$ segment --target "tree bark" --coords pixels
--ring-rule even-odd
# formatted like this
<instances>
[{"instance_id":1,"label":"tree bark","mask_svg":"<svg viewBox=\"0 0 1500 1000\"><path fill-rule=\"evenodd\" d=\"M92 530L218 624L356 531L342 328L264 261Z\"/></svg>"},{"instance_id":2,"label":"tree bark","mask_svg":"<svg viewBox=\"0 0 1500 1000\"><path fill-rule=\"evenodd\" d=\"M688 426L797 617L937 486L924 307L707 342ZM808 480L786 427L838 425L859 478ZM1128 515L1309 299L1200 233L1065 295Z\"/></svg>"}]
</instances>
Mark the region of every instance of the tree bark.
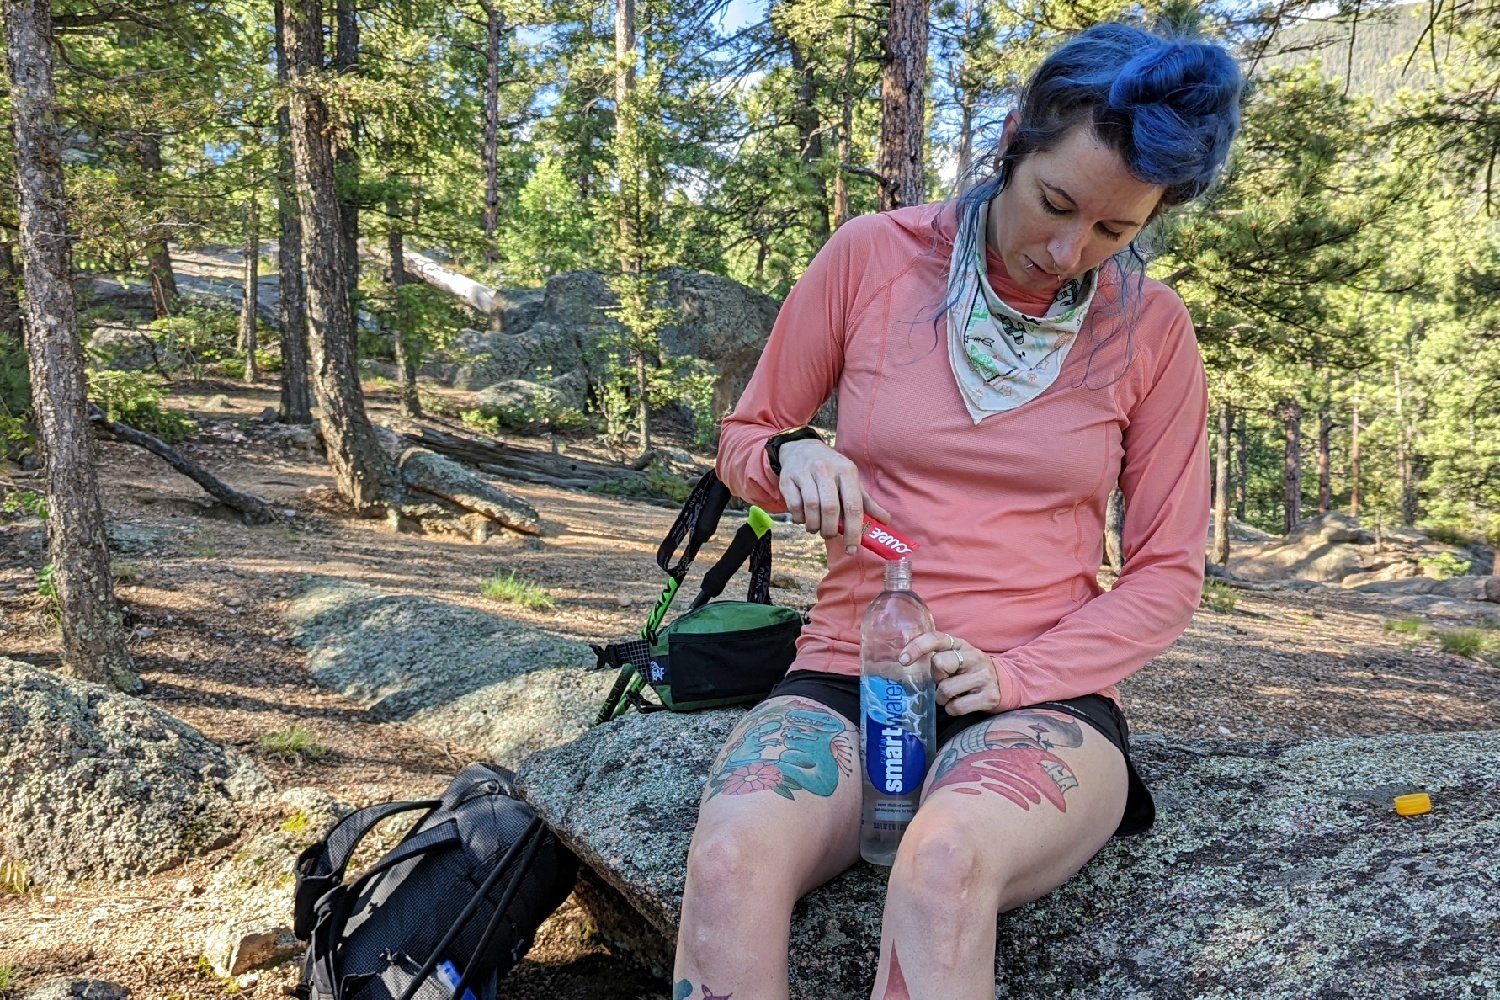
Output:
<instances>
[{"instance_id":1,"label":"tree bark","mask_svg":"<svg viewBox=\"0 0 1500 1000\"><path fill-rule=\"evenodd\" d=\"M280 389L279 419L285 424L311 424L312 397L309 374L306 296L302 257L302 232L294 180L291 148L289 102L284 99L279 103L277 127L278 151L277 192L279 230L278 249L278 316L280 321L282 365ZM286 22L284 0L275 0L275 48L277 79L284 89L289 79L285 42Z\"/></svg>"},{"instance_id":2,"label":"tree bark","mask_svg":"<svg viewBox=\"0 0 1500 1000\"><path fill-rule=\"evenodd\" d=\"M401 410L405 416L414 418L423 416L417 389L415 360L408 348L406 327L402 301L403 289L407 282L404 260L403 234L401 226L401 205L393 193L387 199L387 213L389 218L388 247L394 306L391 321L391 332L394 361L398 372Z\"/></svg>"},{"instance_id":3,"label":"tree bark","mask_svg":"<svg viewBox=\"0 0 1500 1000\"><path fill-rule=\"evenodd\" d=\"M623 149L625 136L634 126L629 120L628 104L635 85L636 43L635 16L635 0L616 0L615 37L615 100L617 147ZM620 255L621 271L632 274L638 269L634 249L637 245L636 233L639 177L626 177L623 169L619 178L620 200L617 220L621 251ZM639 163L631 163L627 169L639 170Z\"/></svg>"},{"instance_id":4,"label":"tree bark","mask_svg":"<svg viewBox=\"0 0 1500 1000\"><path fill-rule=\"evenodd\" d=\"M493 2L482 0L480 6L486 17L486 77L483 98L484 109L483 166L485 185L485 206L483 220L483 229L486 264L493 265L499 257L495 241L498 222L498 180L499 80L501 41L504 28L504 16Z\"/></svg>"},{"instance_id":5,"label":"tree bark","mask_svg":"<svg viewBox=\"0 0 1500 1000\"><path fill-rule=\"evenodd\" d=\"M1233 430L1233 411L1228 402L1222 402L1219 407L1215 462L1214 501L1214 539L1211 561L1221 567L1227 567L1230 553L1230 531L1229 496L1231 447L1230 443Z\"/></svg>"},{"instance_id":6,"label":"tree bark","mask_svg":"<svg viewBox=\"0 0 1500 1000\"><path fill-rule=\"evenodd\" d=\"M21 274L14 250L15 246L10 242L0 242L0 344L9 343L19 346L24 343L24 331L23 316L20 298Z\"/></svg>"},{"instance_id":7,"label":"tree bark","mask_svg":"<svg viewBox=\"0 0 1500 1000\"><path fill-rule=\"evenodd\" d=\"M155 316L160 318L173 314L179 309L181 300L175 277L167 239L159 229L148 238L146 253ZM132 146L143 168L154 178L159 179L164 171L159 138L152 132L139 132L134 137Z\"/></svg>"},{"instance_id":8,"label":"tree bark","mask_svg":"<svg viewBox=\"0 0 1500 1000\"><path fill-rule=\"evenodd\" d=\"M1320 514L1327 514L1332 508L1331 479L1331 438L1333 423L1332 413L1329 403L1325 402L1320 405L1319 412L1317 453L1316 461L1319 493L1318 509Z\"/></svg>"},{"instance_id":9,"label":"tree bark","mask_svg":"<svg viewBox=\"0 0 1500 1000\"><path fill-rule=\"evenodd\" d=\"M798 100L794 115L800 141L800 155L804 173L812 185L814 203L808 207L810 227L818 246L826 241L829 235L828 192L822 169L824 152L821 125L816 105L817 89L816 69L794 37L787 36L785 40L790 53L793 69L797 76Z\"/></svg>"},{"instance_id":10,"label":"tree bark","mask_svg":"<svg viewBox=\"0 0 1500 1000\"><path fill-rule=\"evenodd\" d=\"M50 5L47 0L3 0L9 74L24 280L28 356L39 444L43 455L48 494L50 551L62 628L62 664L66 673L126 691L141 690L126 647L119 608L115 599L96 474L96 446L88 419L83 353L78 333L63 182L61 143L55 116Z\"/></svg>"},{"instance_id":11,"label":"tree bark","mask_svg":"<svg viewBox=\"0 0 1500 1000\"><path fill-rule=\"evenodd\" d=\"M347 120L344 140L335 150L335 168L339 197L339 227L345 247L344 262L348 270L348 286L351 314L358 316L359 262L360 161L358 149L360 122L352 112ZM335 8L335 51L332 69L339 75L355 76L359 73L360 30L356 0L337 0Z\"/></svg>"},{"instance_id":12,"label":"tree bark","mask_svg":"<svg viewBox=\"0 0 1500 1000\"><path fill-rule=\"evenodd\" d=\"M1235 447L1236 451L1235 472L1235 501L1236 517L1243 522L1247 518L1247 511L1249 469L1248 458L1248 414L1243 410L1235 424Z\"/></svg>"},{"instance_id":13,"label":"tree bark","mask_svg":"<svg viewBox=\"0 0 1500 1000\"><path fill-rule=\"evenodd\" d=\"M259 300L258 296L260 245L258 194L256 190L256 181L253 171L250 178L251 189L246 215L244 282L239 325L239 342L245 360L244 379L246 383L252 385L256 383L259 375L256 356L258 348L258 322Z\"/></svg>"},{"instance_id":14,"label":"tree bark","mask_svg":"<svg viewBox=\"0 0 1500 1000\"><path fill-rule=\"evenodd\" d=\"M1360 513L1362 498L1362 478L1360 444L1361 431L1360 401L1356 398L1352 405L1350 439L1350 468L1351 490L1350 506L1351 514L1357 517Z\"/></svg>"},{"instance_id":15,"label":"tree bark","mask_svg":"<svg viewBox=\"0 0 1500 1000\"><path fill-rule=\"evenodd\" d=\"M290 85L292 149L303 229L314 392L338 490L360 511L399 505L401 492L398 470L379 447L367 417L357 371L356 332L348 284L351 271L344 259L345 250L329 135L329 114L316 77L322 60L321 10L319 0L299 0L288 7L287 30Z\"/></svg>"},{"instance_id":16,"label":"tree bark","mask_svg":"<svg viewBox=\"0 0 1500 1000\"><path fill-rule=\"evenodd\" d=\"M845 59L840 86L840 109L841 113L837 149L837 170L835 177L832 226L836 230L849 218L847 179L847 170L852 152L853 84L857 38L854 18L850 17L847 21Z\"/></svg>"},{"instance_id":17,"label":"tree bark","mask_svg":"<svg viewBox=\"0 0 1500 1000\"><path fill-rule=\"evenodd\" d=\"M925 103L924 97L928 38L928 0L890 0L881 91L882 120L876 171L883 179L880 201L880 211L921 204L925 197L924 159Z\"/></svg>"},{"instance_id":18,"label":"tree bark","mask_svg":"<svg viewBox=\"0 0 1500 1000\"><path fill-rule=\"evenodd\" d=\"M1414 526L1417 512L1413 435L1408 410L1401 363L1397 362L1393 368L1393 379L1395 410L1398 432L1398 464L1400 487L1400 508L1403 526Z\"/></svg>"},{"instance_id":19,"label":"tree bark","mask_svg":"<svg viewBox=\"0 0 1500 1000\"><path fill-rule=\"evenodd\" d=\"M1281 400L1279 411L1283 423L1285 444L1283 473L1284 495L1284 530L1288 535L1301 524L1302 469L1301 462L1301 422L1303 410L1300 401L1290 398Z\"/></svg>"}]
</instances>

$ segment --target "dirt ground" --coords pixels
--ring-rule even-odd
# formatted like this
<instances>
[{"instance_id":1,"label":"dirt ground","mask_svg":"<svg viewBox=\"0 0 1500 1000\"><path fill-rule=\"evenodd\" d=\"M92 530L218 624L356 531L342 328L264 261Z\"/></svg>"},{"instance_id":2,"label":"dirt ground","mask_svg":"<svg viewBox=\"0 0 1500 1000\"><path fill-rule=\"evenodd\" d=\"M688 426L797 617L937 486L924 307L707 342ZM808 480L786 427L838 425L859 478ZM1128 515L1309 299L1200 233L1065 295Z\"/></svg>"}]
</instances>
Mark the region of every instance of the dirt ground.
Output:
<instances>
[{"instance_id":1,"label":"dirt ground","mask_svg":"<svg viewBox=\"0 0 1500 1000\"><path fill-rule=\"evenodd\" d=\"M248 528L153 456L125 444L102 443L100 478L110 521L158 531L166 539L146 552L120 555L116 568L145 698L254 760L278 787L313 786L355 806L432 794L476 751L434 741L408 726L374 719L340 696L314 686L282 616L300 577L312 573L355 579L380 588L493 609L479 588L496 573L511 572L544 588L556 603L551 611L505 610L585 642L617 638L635 630L661 584L652 556L674 513L668 507L516 482L504 485L538 509L545 527L539 544L512 535L479 545L457 537L395 534L382 521L350 519L331 493L331 477L322 457L253 419L276 400L272 388L246 389L225 383L176 387L170 405L191 411L201 429L181 450L236 487L259 495L287 514L276 525ZM1124 686L1134 731L1165 731L1189 738L1282 738L1496 728L1500 723L1500 669L1440 652L1432 639L1388 631L1387 622L1409 617L1381 599L1321 591L1312 594L1239 592L1232 611L1201 610L1187 637ZM58 975L109 980L141 998L274 997L296 981L293 963L222 981L198 960L202 937L217 916L198 896L214 868L236 850L232 846L161 875L118 886L37 887L20 894L0 892L0 977L0 997L18 996ZM581 912L569 903L544 925L534 950L503 986L506 997L582 1000L663 996L667 986L592 938ZM0 654L46 666L57 664L57 635L35 581L44 553L7 546L0 549ZM788 530L777 544L777 600L806 606L820 572L816 545ZM302 725L330 752L316 760L278 756L260 747L261 735ZM0 488L41 490L37 476L0 468ZM390 399L375 390L371 408L389 407ZM509 442L542 449L545 443L517 438ZM568 446L597 457L585 441Z\"/></svg>"}]
</instances>

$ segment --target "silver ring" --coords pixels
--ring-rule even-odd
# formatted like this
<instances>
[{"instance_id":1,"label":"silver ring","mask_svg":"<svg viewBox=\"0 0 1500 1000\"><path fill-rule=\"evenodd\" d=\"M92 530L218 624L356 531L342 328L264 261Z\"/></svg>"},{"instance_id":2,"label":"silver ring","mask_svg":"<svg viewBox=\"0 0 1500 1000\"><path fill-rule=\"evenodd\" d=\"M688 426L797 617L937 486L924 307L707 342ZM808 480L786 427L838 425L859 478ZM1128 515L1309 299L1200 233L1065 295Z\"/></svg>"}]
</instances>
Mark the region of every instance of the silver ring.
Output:
<instances>
[{"instance_id":1,"label":"silver ring","mask_svg":"<svg viewBox=\"0 0 1500 1000\"><path fill-rule=\"evenodd\" d=\"M948 650L953 651L957 650L958 646L957 640L949 633L945 633L949 641Z\"/></svg>"},{"instance_id":2,"label":"silver ring","mask_svg":"<svg viewBox=\"0 0 1500 1000\"><path fill-rule=\"evenodd\" d=\"M964 665L964 658L962 653L960 650L954 649L953 651L957 659L957 666L955 669L955 673L963 669Z\"/></svg>"}]
</instances>

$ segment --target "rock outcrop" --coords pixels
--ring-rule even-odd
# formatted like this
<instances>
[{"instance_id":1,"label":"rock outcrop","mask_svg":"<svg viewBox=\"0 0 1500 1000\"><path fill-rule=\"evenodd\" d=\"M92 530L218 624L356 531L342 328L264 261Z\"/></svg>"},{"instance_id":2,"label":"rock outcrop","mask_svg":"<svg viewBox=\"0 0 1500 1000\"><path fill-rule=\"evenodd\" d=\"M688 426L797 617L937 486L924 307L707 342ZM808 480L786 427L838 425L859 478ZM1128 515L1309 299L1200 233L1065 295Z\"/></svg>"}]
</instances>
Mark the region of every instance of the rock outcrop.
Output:
<instances>
[{"instance_id":1,"label":"rock outcrop","mask_svg":"<svg viewBox=\"0 0 1500 1000\"><path fill-rule=\"evenodd\" d=\"M573 738L587 729L613 681L613 672L591 669L596 659L587 645L549 633L497 613L486 613L424 597L384 594L364 586L331 580L314 580L295 601L289 615L295 639L308 650L308 669L317 681L381 718L405 720L437 739L482 752L500 764L515 768L528 754Z\"/></svg>"},{"instance_id":2,"label":"rock outcrop","mask_svg":"<svg viewBox=\"0 0 1500 1000\"><path fill-rule=\"evenodd\" d=\"M1318 996L1488 996L1500 987L1500 899L1493 890L1500 873L1500 779L1492 764L1500 753L1500 732L1282 743L1189 744L1158 736L1138 737L1134 756L1158 798L1159 820L1147 836L1115 841L1061 890L1001 918L997 998L1253 997L1274 1000ZM711 761L739 715L729 710L689 715L628 716L527 760L519 774L521 792L610 890L638 913L636 949L661 961L674 939L686 858L697 802ZM790 996L797 1000L868 995L878 939L885 870L862 864L807 897L794 914ZM1436 805L1428 815L1404 818L1392 811L1393 795L1427 791ZM601 914L600 927L621 925L619 914Z\"/></svg>"},{"instance_id":3,"label":"rock outcrop","mask_svg":"<svg viewBox=\"0 0 1500 1000\"><path fill-rule=\"evenodd\" d=\"M143 700L12 660L0 659L0 855L23 862L29 877L44 884L94 880L117 881L160 871L233 839L241 831L243 808L263 797L270 786L250 762Z\"/></svg>"}]
</instances>

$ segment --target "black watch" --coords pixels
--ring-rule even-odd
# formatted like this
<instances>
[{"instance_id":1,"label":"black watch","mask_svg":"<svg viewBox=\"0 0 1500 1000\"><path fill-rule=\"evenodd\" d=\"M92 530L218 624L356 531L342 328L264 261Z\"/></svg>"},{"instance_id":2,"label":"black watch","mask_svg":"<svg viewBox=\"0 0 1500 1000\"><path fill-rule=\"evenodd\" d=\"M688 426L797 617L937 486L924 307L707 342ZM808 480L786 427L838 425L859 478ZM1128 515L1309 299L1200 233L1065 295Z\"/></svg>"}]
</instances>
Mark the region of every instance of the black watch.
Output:
<instances>
[{"instance_id":1,"label":"black watch","mask_svg":"<svg viewBox=\"0 0 1500 1000\"><path fill-rule=\"evenodd\" d=\"M810 426L804 425L778 433L767 440L765 446L771 471L779 477L782 471L779 453L781 447L790 442L809 439L823 441L822 436Z\"/></svg>"}]
</instances>

